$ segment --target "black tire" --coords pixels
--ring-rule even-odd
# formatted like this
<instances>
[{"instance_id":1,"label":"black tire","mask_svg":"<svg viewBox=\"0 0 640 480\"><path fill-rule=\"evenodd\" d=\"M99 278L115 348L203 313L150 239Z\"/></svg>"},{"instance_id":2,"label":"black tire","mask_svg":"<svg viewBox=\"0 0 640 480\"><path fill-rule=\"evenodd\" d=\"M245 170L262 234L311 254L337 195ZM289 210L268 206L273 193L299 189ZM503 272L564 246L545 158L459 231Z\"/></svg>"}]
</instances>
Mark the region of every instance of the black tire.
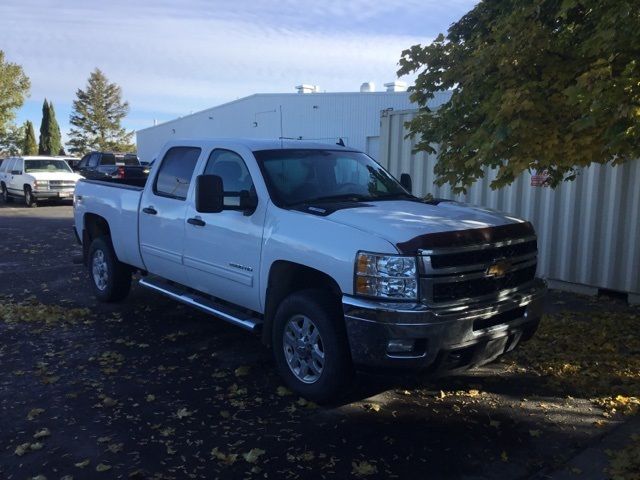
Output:
<instances>
[{"instance_id":1,"label":"black tire","mask_svg":"<svg viewBox=\"0 0 640 480\"><path fill-rule=\"evenodd\" d=\"M9 197L8 191L5 184L3 182L0 186L0 188L2 199L4 203L13 203L13 199L10 195Z\"/></svg>"},{"instance_id":2,"label":"black tire","mask_svg":"<svg viewBox=\"0 0 640 480\"><path fill-rule=\"evenodd\" d=\"M28 185L24 187L24 193L25 205L28 207L33 208L37 207L37 202L35 196L34 198L30 185L29 187Z\"/></svg>"},{"instance_id":3,"label":"black tire","mask_svg":"<svg viewBox=\"0 0 640 480\"><path fill-rule=\"evenodd\" d=\"M122 300L128 295L131 285L132 273L131 268L127 265L118 261L109 237L98 237L92 241L89 248L88 263L89 274L94 292L95 296L102 302L114 302ZM106 277L93 269L97 269L106 272ZM99 285L97 277L101 278L105 282ZM99 265L95 264L95 260Z\"/></svg>"},{"instance_id":4,"label":"black tire","mask_svg":"<svg viewBox=\"0 0 640 480\"><path fill-rule=\"evenodd\" d=\"M327 292L320 290L305 290L292 294L284 299L278 308L273 322L272 339L273 351L277 369L289 388L304 397L318 403L324 403L336 400L349 393L349 385L354 373L342 314L339 308L339 303ZM288 322L302 316L309 318L320 334L324 360L324 364L316 380L311 383L306 383L296 375L288 363L285 351L284 332Z\"/></svg>"}]
</instances>

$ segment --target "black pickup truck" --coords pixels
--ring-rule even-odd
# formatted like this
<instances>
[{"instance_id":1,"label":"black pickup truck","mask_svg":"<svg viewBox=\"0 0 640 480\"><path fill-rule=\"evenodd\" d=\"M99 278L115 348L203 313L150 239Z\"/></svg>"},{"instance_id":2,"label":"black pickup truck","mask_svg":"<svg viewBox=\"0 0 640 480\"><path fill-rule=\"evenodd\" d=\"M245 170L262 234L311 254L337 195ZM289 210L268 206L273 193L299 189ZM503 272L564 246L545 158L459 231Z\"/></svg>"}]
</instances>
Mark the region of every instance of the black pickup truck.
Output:
<instances>
[{"instance_id":1,"label":"black pickup truck","mask_svg":"<svg viewBox=\"0 0 640 480\"><path fill-rule=\"evenodd\" d=\"M79 174L88 179L99 180L104 180L125 182L129 184L136 184L144 187L150 168L140 164L138 157L134 154L127 154L107 152L92 152L85 155L80 161L76 169Z\"/></svg>"}]
</instances>

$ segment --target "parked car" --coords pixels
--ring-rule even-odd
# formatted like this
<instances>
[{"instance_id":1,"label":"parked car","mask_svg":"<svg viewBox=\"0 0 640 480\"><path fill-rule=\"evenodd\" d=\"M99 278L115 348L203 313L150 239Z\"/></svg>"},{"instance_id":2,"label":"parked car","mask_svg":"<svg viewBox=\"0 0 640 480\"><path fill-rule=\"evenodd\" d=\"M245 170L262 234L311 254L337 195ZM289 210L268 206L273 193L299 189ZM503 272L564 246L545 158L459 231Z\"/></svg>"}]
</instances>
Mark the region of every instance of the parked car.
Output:
<instances>
[{"instance_id":1,"label":"parked car","mask_svg":"<svg viewBox=\"0 0 640 480\"><path fill-rule=\"evenodd\" d=\"M73 171L77 171L81 159L76 157L64 156L59 156L55 158L59 158L66 161Z\"/></svg>"},{"instance_id":2,"label":"parked car","mask_svg":"<svg viewBox=\"0 0 640 480\"><path fill-rule=\"evenodd\" d=\"M79 174L86 178L98 180L111 180L122 181L143 185L149 172L149 168L140 164L138 157L134 154L125 154L106 152L92 152L83 156L78 165L77 170Z\"/></svg>"},{"instance_id":3,"label":"parked car","mask_svg":"<svg viewBox=\"0 0 640 480\"><path fill-rule=\"evenodd\" d=\"M74 173L65 161L57 158L41 156L27 156L23 157L11 157L6 159L0 167L0 190L5 203L11 202L15 198L22 198L27 206L33 207L37 206L37 202L44 200L72 200L76 182L81 178L79 174Z\"/></svg>"},{"instance_id":4,"label":"parked car","mask_svg":"<svg viewBox=\"0 0 640 480\"><path fill-rule=\"evenodd\" d=\"M346 392L355 368L363 367L426 370L439 375L490 362L532 336L540 320L545 282L535 278L537 255L536 236L530 223L490 210L442 200L427 201L415 197L369 156L349 148L313 143L247 140L187 140L169 142L160 154L144 187L83 180L76 187L74 220L94 293L101 301L118 301L128 294L134 270L142 273L141 285L251 331L260 331L263 342L272 347L278 371L291 389L314 401L328 401Z\"/></svg>"}]
</instances>

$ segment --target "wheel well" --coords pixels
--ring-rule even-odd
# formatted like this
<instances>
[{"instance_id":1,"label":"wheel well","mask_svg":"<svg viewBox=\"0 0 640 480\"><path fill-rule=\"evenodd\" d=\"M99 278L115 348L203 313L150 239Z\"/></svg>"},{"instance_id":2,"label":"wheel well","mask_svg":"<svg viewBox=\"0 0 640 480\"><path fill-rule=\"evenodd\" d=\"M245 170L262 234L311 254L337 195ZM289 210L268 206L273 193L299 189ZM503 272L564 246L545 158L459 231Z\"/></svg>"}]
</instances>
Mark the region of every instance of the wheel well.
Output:
<instances>
[{"instance_id":1,"label":"wheel well","mask_svg":"<svg viewBox=\"0 0 640 480\"><path fill-rule=\"evenodd\" d=\"M90 245L93 239L103 236L111 237L110 229L107 221L102 217L95 214L87 213L84 217L84 228L82 234L83 257L86 265Z\"/></svg>"},{"instance_id":2,"label":"wheel well","mask_svg":"<svg viewBox=\"0 0 640 480\"><path fill-rule=\"evenodd\" d=\"M316 269L288 261L275 261L271 267L268 278L264 319L262 334L262 341L267 345L271 345L271 329L274 316L282 300L292 293L310 288L323 290L329 292L338 303L343 295L336 281L328 275Z\"/></svg>"}]
</instances>

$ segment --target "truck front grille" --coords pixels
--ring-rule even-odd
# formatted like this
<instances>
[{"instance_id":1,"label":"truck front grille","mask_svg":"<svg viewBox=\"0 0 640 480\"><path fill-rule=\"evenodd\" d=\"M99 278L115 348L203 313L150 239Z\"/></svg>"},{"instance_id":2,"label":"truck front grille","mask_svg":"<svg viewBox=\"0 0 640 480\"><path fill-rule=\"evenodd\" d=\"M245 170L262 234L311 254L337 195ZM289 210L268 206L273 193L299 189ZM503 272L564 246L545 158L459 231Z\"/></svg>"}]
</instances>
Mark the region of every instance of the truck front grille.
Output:
<instances>
[{"instance_id":1,"label":"truck front grille","mask_svg":"<svg viewBox=\"0 0 640 480\"><path fill-rule=\"evenodd\" d=\"M74 181L51 180L50 182L49 180L49 189L52 190L63 190L74 189L76 184Z\"/></svg>"},{"instance_id":2,"label":"truck front grille","mask_svg":"<svg viewBox=\"0 0 640 480\"><path fill-rule=\"evenodd\" d=\"M535 278L537 259L537 244L535 236L526 236L493 243L461 246L420 251L420 280L421 296L424 303L436 305L453 305L493 299L498 299L502 295L528 286Z\"/></svg>"}]
</instances>

